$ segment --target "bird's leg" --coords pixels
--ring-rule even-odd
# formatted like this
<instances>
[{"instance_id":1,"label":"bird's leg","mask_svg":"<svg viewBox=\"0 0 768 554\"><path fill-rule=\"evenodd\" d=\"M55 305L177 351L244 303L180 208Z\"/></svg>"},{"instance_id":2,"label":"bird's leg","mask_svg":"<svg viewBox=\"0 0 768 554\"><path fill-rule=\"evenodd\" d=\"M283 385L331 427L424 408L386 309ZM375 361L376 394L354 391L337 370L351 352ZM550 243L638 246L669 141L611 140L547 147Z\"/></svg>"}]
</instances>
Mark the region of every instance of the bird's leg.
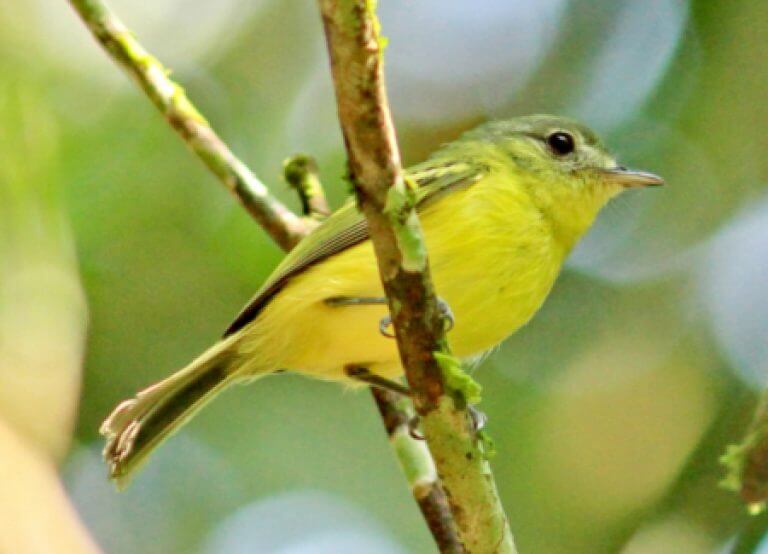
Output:
<instances>
[{"instance_id":1,"label":"bird's leg","mask_svg":"<svg viewBox=\"0 0 768 554\"><path fill-rule=\"evenodd\" d=\"M387 305L387 297L361 297L339 296L324 299L324 303L329 306L342 306L365 305Z\"/></svg>"},{"instance_id":2,"label":"bird's leg","mask_svg":"<svg viewBox=\"0 0 768 554\"><path fill-rule=\"evenodd\" d=\"M388 338L395 338L395 334L387 329L392 324L392 320L391 315L387 315L380 320L379 325L379 330L382 335Z\"/></svg>"},{"instance_id":3,"label":"bird's leg","mask_svg":"<svg viewBox=\"0 0 768 554\"><path fill-rule=\"evenodd\" d=\"M445 320L446 326L446 331L450 331L453 327L455 322L455 317L448 303L444 299L437 297L437 303L438 309L442 318ZM387 330L392 323L391 316L388 315L381 319L379 327L381 333L386 337L393 338L395 335Z\"/></svg>"},{"instance_id":4,"label":"bird's leg","mask_svg":"<svg viewBox=\"0 0 768 554\"><path fill-rule=\"evenodd\" d=\"M472 405L468 405L467 410L470 416L473 432L476 433L480 432L485 426L488 419L486 414ZM419 431L421 420L420 416L416 413L408 422L408 429L411 437L418 440L424 440L424 438Z\"/></svg>"},{"instance_id":5,"label":"bird's leg","mask_svg":"<svg viewBox=\"0 0 768 554\"><path fill-rule=\"evenodd\" d=\"M387 305L388 301L385 297L352 297L341 296L325 299L325 304L331 306L380 305ZM453 313L447 302L438 297L437 302L439 312L446 322L446 330L449 331L453 328L455 321ZM389 338L395 338L394 333L390 332L389 328L392 324L392 320L391 315L387 315L380 320L379 325L379 330L382 335Z\"/></svg>"},{"instance_id":6,"label":"bird's leg","mask_svg":"<svg viewBox=\"0 0 768 554\"><path fill-rule=\"evenodd\" d=\"M402 396L411 397L411 391L404 385L372 373L367 368L356 365L345 366L345 372L351 379L362 382L375 387L390 391ZM419 415L415 415L408 420L408 431L411 437L417 440L423 440L423 436L418 433L418 427L420 423Z\"/></svg>"},{"instance_id":7,"label":"bird's leg","mask_svg":"<svg viewBox=\"0 0 768 554\"><path fill-rule=\"evenodd\" d=\"M325 304L331 306L350 306L373 305L388 305L387 297L352 297L340 296L325 299ZM388 327L392 324L391 316L387 315L379 321L379 330L382 335L388 338L394 338L394 333L389 332Z\"/></svg>"},{"instance_id":8,"label":"bird's leg","mask_svg":"<svg viewBox=\"0 0 768 554\"><path fill-rule=\"evenodd\" d=\"M467 407L472 423L473 430L476 432L481 431L485 426L487 424L488 418L486 414L475 407L474 405L468 404Z\"/></svg>"},{"instance_id":9,"label":"bird's leg","mask_svg":"<svg viewBox=\"0 0 768 554\"><path fill-rule=\"evenodd\" d=\"M400 395L412 398L412 394L409 388L402 384L373 373L365 367L354 364L345 367L344 371L349 378L372 386L393 392ZM472 405L468 405L467 409L471 418L473 431L478 432L484 428L488 419L486 414ZM420 416L414 415L408 422L409 433L414 439L423 440L423 436L417 431L420 424Z\"/></svg>"},{"instance_id":10,"label":"bird's leg","mask_svg":"<svg viewBox=\"0 0 768 554\"><path fill-rule=\"evenodd\" d=\"M348 365L344 370L347 376L354 380L373 386L393 392L411 398L411 392L408 387L402 384L373 373L367 368L356 365Z\"/></svg>"},{"instance_id":11,"label":"bird's leg","mask_svg":"<svg viewBox=\"0 0 768 554\"><path fill-rule=\"evenodd\" d=\"M449 304L444 300L438 296L437 301L438 309L442 318L444 319L445 323L445 330L449 331L453 329L455 322L455 317L451 309Z\"/></svg>"}]
</instances>

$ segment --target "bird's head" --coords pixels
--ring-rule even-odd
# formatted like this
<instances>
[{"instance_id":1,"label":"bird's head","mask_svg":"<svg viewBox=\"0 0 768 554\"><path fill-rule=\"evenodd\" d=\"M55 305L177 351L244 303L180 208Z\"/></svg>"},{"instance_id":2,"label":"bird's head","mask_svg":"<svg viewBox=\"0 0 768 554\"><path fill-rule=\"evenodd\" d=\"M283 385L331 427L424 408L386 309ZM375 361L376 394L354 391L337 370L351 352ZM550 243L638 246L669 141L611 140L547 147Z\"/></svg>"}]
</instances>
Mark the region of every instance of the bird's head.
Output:
<instances>
[{"instance_id":1,"label":"bird's head","mask_svg":"<svg viewBox=\"0 0 768 554\"><path fill-rule=\"evenodd\" d=\"M594 132L573 120L549 115L534 115L487 123L466 134L464 138L470 143L491 145L498 155L497 159L508 162L515 175L511 186L522 186L535 207L549 220L568 248L586 231L603 205L610 199L626 189L663 185L663 180L654 174L628 169L618 164L616 160L606 149Z\"/></svg>"}]
</instances>

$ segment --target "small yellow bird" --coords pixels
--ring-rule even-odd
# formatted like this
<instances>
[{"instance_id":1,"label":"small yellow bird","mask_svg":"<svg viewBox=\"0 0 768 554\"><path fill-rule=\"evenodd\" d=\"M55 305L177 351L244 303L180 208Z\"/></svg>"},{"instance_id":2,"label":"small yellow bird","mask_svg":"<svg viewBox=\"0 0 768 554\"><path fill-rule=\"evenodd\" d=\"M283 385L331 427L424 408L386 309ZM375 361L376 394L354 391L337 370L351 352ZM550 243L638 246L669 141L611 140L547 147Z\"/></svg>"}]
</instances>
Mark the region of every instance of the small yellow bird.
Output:
<instances>
[{"instance_id":1,"label":"small yellow bird","mask_svg":"<svg viewBox=\"0 0 768 554\"><path fill-rule=\"evenodd\" d=\"M618 166L593 132L571 120L547 115L535 115L484 124L439 149L428 160L406 171L418 186L418 206L436 290L452 312L455 323L447 334L453 353L462 358L471 358L488 351L527 322L542 305L572 247L588 228L606 202L626 188L664 184L660 177ZM366 222L352 202L348 202L294 248L226 331L225 337L183 369L118 405L100 428L107 441L104 453L112 479L124 484L150 452L225 387L285 369L323 379L386 384L403 374L395 343L383 331L389 318Z\"/></svg>"}]
</instances>

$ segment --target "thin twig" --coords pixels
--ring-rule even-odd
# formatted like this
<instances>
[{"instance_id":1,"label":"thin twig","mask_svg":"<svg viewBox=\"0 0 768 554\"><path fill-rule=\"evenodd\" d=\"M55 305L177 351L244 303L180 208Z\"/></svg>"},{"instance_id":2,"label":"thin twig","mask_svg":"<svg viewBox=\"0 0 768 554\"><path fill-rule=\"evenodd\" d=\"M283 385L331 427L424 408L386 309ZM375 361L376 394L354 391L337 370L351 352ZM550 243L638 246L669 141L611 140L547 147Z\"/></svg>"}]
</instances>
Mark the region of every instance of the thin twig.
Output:
<instances>
[{"instance_id":1,"label":"thin twig","mask_svg":"<svg viewBox=\"0 0 768 554\"><path fill-rule=\"evenodd\" d=\"M314 220L321 220L328 216L330 212L319 176L317 164L313 157L303 154L295 154L284 161L284 178L288 183L299 195L302 205L303 215Z\"/></svg>"},{"instance_id":2,"label":"thin twig","mask_svg":"<svg viewBox=\"0 0 768 554\"><path fill-rule=\"evenodd\" d=\"M301 198L305 217L299 218L270 195L266 187L230 150L213 131L200 113L188 99L180 86L168 78L168 71L140 45L119 19L100 0L69 0L98 41L116 63L128 72L190 147L220 179L254 218L263 226L280 246L288 250L315 226L315 221L329 212L313 159L305 157L288 159L286 163L286 180L296 188ZM419 486L412 489L436 542L447 546L446 551L451 552L452 520L446 506L445 495L434 480L429 484L427 472L419 477ZM430 454L421 442L401 433L401 427L396 426L395 452L403 468L434 467ZM376 402L383 417L407 421L410 415L395 404L394 399L379 395L372 389Z\"/></svg>"},{"instance_id":3,"label":"thin twig","mask_svg":"<svg viewBox=\"0 0 768 554\"><path fill-rule=\"evenodd\" d=\"M133 78L182 139L222 182L280 246L289 251L307 232L307 224L270 194L266 186L232 152L213 130L207 121L189 100L183 88L169 78L169 71L156 58L146 51L119 19L99 0L70 0L71 4L95 37L115 62Z\"/></svg>"},{"instance_id":4,"label":"thin twig","mask_svg":"<svg viewBox=\"0 0 768 554\"><path fill-rule=\"evenodd\" d=\"M753 420L744 438L740 444L730 446L720 461L726 466L728 473L723 482L723 486L738 493L746 504L750 512L756 515L764 511L768 500L768 391L766 391L758 403Z\"/></svg>"},{"instance_id":5,"label":"thin twig","mask_svg":"<svg viewBox=\"0 0 768 554\"><path fill-rule=\"evenodd\" d=\"M403 176L397 144L384 87L382 49L374 3L369 0L318 0L326 35L341 126L348 155L349 173L356 190L359 207L367 219L384 290L387 295L400 355L413 396L416 409L422 419L425 436L447 496L464 550L471 553L515 552L513 540L482 445L473 429L466 409L469 379L463 374L459 363L450 355L445 338L444 322L436 301L420 226L414 207L415 195Z\"/></svg>"}]
</instances>

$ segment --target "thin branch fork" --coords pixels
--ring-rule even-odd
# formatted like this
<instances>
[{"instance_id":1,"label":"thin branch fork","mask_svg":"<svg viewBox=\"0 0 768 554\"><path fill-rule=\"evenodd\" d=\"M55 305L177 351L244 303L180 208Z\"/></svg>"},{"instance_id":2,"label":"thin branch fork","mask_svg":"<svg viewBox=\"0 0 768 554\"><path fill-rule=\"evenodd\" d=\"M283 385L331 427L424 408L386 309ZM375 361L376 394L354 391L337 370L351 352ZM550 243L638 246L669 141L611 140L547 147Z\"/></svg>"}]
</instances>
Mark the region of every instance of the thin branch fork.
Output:
<instances>
[{"instance_id":1,"label":"thin branch fork","mask_svg":"<svg viewBox=\"0 0 768 554\"><path fill-rule=\"evenodd\" d=\"M468 381L457 360L450 355L445 335L444 323L435 296L421 230L415 210L415 196L404 178L384 85L382 47L374 3L369 0L318 0L325 31L341 126L348 154L349 173L356 190L359 207L367 219L384 290L388 298L400 355L413 396L415 407L422 419L425 436L447 496L463 549L472 553L514 553L515 546L482 445L473 429L467 410L467 389L448 383L447 377L462 384Z\"/></svg>"},{"instance_id":2,"label":"thin branch fork","mask_svg":"<svg viewBox=\"0 0 768 554\"><path fill-rule=\"evenodd\" d=\"M309 231L308 224L268 193L268 189L242 161L238 159L216 133L207 121L189 100L183 88L169 78L169 71L156 58L146 51L119 19L99 0L70 0L71 4L97 40L115 62L133 78L182 139L243 206L283 249L289 250Z\"/></svg>"},{"instance_id":3,"label":"thin branch fork","mask_svg":"<svg viewBox=\"0 0 768 554\"><path fill-rule=\"evenodd\" d=\"M299 193L304 218L297 216L272 196L266 187L243 162L238 159L212 129L206 120L187 97L182 87L169 78L169 72L156 58L146 51L119 19L101 0L68 0L87 27L113 60L132 77L182 139L230 191L254 218L284 250L289 250L329 212L314 160L301 154L288 159L284 164L285 180ZM423 442L415 440L405 431L412 413L395 398L385 392L371 389L384 422L393 448L433 536L442 552L461 552L461 547L457 540L446 498L436 478L433 459Z\"/></svg>"}]
</instances>

